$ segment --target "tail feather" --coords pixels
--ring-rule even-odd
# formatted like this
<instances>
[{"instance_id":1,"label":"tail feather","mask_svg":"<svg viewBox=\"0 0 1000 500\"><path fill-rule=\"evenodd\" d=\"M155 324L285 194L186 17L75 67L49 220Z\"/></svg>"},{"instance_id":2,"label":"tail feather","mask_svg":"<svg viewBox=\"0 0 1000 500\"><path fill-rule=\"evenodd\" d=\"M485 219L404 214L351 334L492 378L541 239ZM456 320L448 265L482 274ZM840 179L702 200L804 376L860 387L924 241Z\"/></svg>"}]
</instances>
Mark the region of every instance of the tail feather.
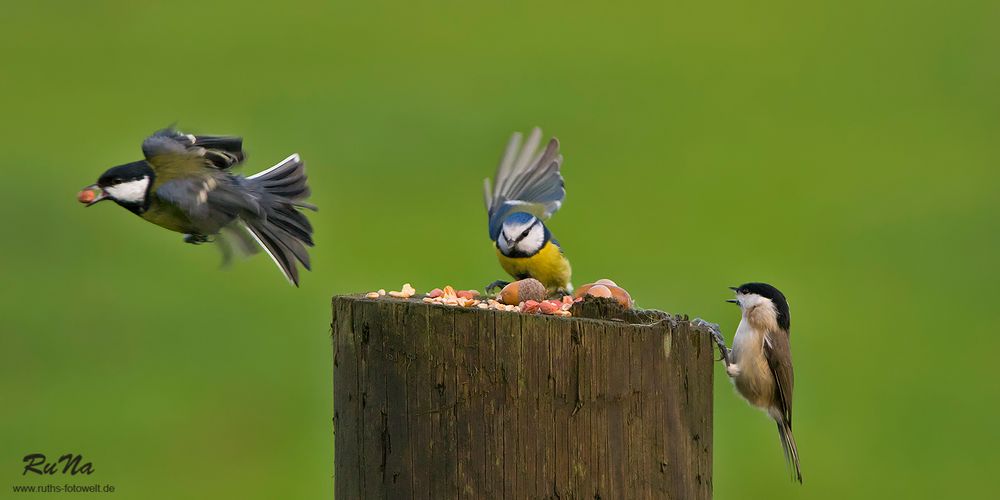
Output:
<instances>
[{"instance_id":1,"label":"tail feather","mask_svg":"<svg viewBox=\"0 0 1000 500\"><path fill-rule=\"evenodd\" d=\"M797 480L801 485L802 481L802 477L797 447L792 433L791 426L782 421L777 421L777 427L785 458L790 468L793 475L793 480Z\"/></svg>"},{"instance_id":2,"label":"tail feather","mask_svg":"<svg viewBox=\"0 0 1000 500\"><path fill-rule=\"evenodd\" d=\"M308 246L315 246L311 235L312 227L307 218L297 211L292 210L287 214L281 213L281 211L277 211L271 214L268 219L273 224L296 238L304 244Z\"/></svg>"},{"instance_id":3,"label":"tail feather","mask_svg":"<svg viewBox=\"0 0 1000 500\"><path fill-rule=\"evenodd\" d=\"M312 237L313 229L305 215L296 208L309 208L315 210L314 206L305 202L310 193L305 172L305 165L295 153L271 168L247 178L251 188L261 196L262 216L245 220L247 227L259 245L264 248L289 281L298 287L299 277L296 261L309 271L311 267L310 258L306 248L314 245Z\"/></svg>"},{"instance_id":4,"label":"tail feather","mask_svg":"<svg viewBox=\"0 0 1000 500\"><path fill-rule=\"evenodd\" d=\"M247 223L247 229L256 241L265 251L279 268L290 283L298 287L299 276L297 268L294 261L282 245L275 241L269 233L262 231L261 227L255 224Z\"/></svg>"},{"instance_id":5,"label":"tail feather","mask_svg":"<svg viewBox=\"0 0 1000 500\"><path fill-rule=\"evenodd\" d=\"M272 188L276 188L280 187L290 191L297 189L307 189L305 181L306 181L305 177L299 176L289 176L283 178L267 181L263 183Z\"/></svg>"},{"instance_id":6,"label":"tail feather","mask_svg":"<svg viewBox=\"0 0 1000 500\"><path fill-rule=\"evenodd\" d=\"M286 253L286 255L290 255L296 259L305 269L310 270L311 266L309 254L301 241L292 235L273 224L268 221L268 223L261 225L262 231L266 232L267 236L278 244Z\"/></svg>"}]
</instances>

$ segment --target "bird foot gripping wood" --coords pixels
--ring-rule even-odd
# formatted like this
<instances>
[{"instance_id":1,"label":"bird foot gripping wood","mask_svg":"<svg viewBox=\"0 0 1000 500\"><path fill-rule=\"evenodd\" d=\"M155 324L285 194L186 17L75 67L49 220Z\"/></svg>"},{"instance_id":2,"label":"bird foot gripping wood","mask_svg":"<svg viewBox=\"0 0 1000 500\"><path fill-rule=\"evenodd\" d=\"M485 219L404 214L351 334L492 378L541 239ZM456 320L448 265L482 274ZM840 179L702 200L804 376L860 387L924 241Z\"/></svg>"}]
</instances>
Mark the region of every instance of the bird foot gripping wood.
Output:
<instances>
[{"instance_id":1,"label":"bird foot gripping wood","mask_svg":"<svg viewBox=\"0 0 1000 500\"><path fill-rule=\"evenodd\" d=\"M691 323L693 326L702 327L708 330L713 340L719 348L721 355L720 360L725 362L726 367L730 367L730 361L729 357L730 351L727 346L718 324L708 322L700 318L695 318Z\"/></svg>"}]
</instances>

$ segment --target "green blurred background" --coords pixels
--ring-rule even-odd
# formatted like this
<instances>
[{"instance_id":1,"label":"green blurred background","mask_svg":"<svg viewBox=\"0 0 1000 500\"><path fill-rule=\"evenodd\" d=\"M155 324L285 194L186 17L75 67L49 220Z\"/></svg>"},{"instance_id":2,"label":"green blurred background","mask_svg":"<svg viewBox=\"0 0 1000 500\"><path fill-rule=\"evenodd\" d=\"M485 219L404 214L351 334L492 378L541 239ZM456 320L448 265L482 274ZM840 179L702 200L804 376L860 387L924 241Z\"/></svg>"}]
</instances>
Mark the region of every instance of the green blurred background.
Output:
<instances>
[{"instance_id":1,"label":"green blurred background","mask_svg":"<svg viewBox=\"0 0 1000 500\"><path fill-rule=\"evenodd\" d=\"M440 285L476 288L502 275L487 238L480 181L492 172L510 132L538 126L562 139L568 198L550 225L572 259L578 284L609 276L628 288L641 305L717 320L730 338L739 320L726 286L757 279L774 283L790 297L796 370L795 425L806 485L790 485L773 423L736 397L719 364L716 387L714 484L717 498L983 498L996 483L998 391L994 376L997 271L1000 145L1000 3L886 1L661 3L549 2L225 2L5 2L0 23L0 131L5 217L0 259L0 497L14 484L67 481L20 477L26 453L82 453L98 472L78 483L114 483L120 498L320 498L332 496L330 295L414 284L420 292ZM221 272L216 249L191 245L109 203L85 210L74 195L110 165L137 159L145 135L174 121L187 132L243 134L249 153L248 174L299 151L309 166L317 212L314 269L294 290L263 255Z\"/></svg>"}]
</instances>

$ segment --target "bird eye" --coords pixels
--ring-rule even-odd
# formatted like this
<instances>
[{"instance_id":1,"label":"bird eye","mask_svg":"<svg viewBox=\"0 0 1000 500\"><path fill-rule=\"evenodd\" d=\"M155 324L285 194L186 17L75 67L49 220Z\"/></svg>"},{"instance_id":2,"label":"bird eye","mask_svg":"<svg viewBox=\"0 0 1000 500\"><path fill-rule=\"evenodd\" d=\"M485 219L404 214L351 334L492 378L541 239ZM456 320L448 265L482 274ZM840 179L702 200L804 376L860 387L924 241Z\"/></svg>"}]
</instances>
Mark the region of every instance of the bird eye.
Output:
<instances>
[{"instance_id":1,"label":"bird eye","mask_svg":"<svg viewBox=\"0 0 1000 500\"><path fill-rule=\"evenodd\" d=\"M529 230L527 229L523 231L520 236L521 238L525 238L529 234Z\"/></svg>"}]
</instances>

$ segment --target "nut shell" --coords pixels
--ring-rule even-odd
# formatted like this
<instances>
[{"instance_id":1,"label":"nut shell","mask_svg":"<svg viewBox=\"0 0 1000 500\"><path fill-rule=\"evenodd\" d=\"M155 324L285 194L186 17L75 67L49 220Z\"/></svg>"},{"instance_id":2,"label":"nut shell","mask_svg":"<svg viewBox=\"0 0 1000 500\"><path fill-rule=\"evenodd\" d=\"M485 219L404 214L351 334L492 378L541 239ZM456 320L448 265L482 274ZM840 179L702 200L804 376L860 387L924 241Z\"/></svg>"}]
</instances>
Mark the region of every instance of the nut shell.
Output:
<instances>
[{"instance_id":1,"label":"nut shell","mask_svg":"<svg viewBox=\"0 0 1000 500\"><path fill-rule=\"evenodd\" d=\"M627 309L633 308L634 304L632 299L629 293L624 289L620 287L616 286L608 287L611 292L613 298L618 301L621 305Z\"/></svg>"},{"instance_id":2,"label":"nut shell","mask_svg":"<svg viewBox=\"0 0 1000 500\"><path fill-rule=\"evenodd\" d=\"M544 314L552 314L561 309L561 303L553 301L547 300L539 303L539 310Z\"/></svg>"},{"instance_id":3,"label":"nut shell","mask_svg":"<svg viewBox=\"0 0 1000 500\"><path fill-rule=\"evenodd\" d=\"M618 286L612 281L608 279L602 279L594 283L582 285L574 291L574 297L578 299L588 296L606 297L613 298L624 307L630 309L634 307L634 303L629 293L624 289Z\"/></svg>"},{"instance_id":4,"label":"nut shell","mask_svg":"<svg viewBox=\"0 0 1000 500\"><path fill-rule=\"evenodd\" d=\"M591 283L589 284L585 284L578 287L574 290L573 296L575 299L585 297L590 288L597 284L595 283Z\"/></svg>"}]
</instances>

